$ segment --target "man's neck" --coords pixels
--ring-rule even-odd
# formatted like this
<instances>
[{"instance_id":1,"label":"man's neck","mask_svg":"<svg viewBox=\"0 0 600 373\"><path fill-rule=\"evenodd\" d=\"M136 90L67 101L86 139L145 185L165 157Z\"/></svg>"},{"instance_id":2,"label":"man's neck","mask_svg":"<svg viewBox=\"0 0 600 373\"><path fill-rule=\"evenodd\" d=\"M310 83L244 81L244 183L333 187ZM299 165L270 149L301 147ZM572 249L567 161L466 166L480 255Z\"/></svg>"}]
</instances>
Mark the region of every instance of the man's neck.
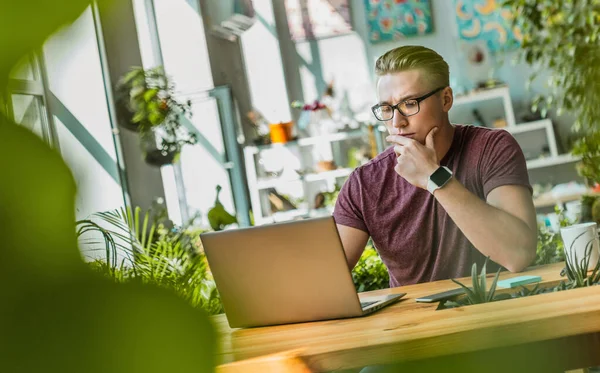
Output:
<instances>
[{"instance_id":1,"label":"man's neck","mask_svg":"<svg viewBox=\"0 0 600 373\"><path fill-rule=\"evenodd\" d=\"M455 132L455 127L447 119L444 124L439 127L439 131L435 137L435 148L438 159L440 161L445 157L449 150L452 144Z\"/></svg>"}]
</instances>

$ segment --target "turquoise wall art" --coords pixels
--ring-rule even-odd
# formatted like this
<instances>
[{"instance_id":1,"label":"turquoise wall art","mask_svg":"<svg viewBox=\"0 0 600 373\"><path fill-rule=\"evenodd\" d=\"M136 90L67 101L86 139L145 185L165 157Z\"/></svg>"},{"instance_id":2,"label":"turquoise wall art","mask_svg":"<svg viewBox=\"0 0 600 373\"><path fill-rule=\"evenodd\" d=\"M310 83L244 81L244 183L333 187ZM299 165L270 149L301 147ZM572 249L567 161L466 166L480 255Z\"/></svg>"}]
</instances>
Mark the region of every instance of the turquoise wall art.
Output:
<instances>
[{"instance_id":1,"label":"turquoise wall art","mask_svg":"<svg viewBox=\"0 0 600 373\"><path fill-rule=\"evenodd\" d=\"M407 37L427 34L433 32L433 27L431 11L431 5L429 0L365 0L369 32L369 38L372 43L401 40Z\"/></svg>"},{"instance_id":2,"label":"turquoise wall art","mask_svg":"<svg viewBox=\"0 0 600 373\"><path fill-rule=\"evenodd\" d=\"M502 1L492 0L454 0L455 11L458 27L458 31L460 39L468 42L477 41L481 41L485 42L488 48L492 53L500 51L504 51L516 48L522 40L522 34L520 28L512 26L513 14L511 10L501 6Z\"/></svg>"}]
</instances>

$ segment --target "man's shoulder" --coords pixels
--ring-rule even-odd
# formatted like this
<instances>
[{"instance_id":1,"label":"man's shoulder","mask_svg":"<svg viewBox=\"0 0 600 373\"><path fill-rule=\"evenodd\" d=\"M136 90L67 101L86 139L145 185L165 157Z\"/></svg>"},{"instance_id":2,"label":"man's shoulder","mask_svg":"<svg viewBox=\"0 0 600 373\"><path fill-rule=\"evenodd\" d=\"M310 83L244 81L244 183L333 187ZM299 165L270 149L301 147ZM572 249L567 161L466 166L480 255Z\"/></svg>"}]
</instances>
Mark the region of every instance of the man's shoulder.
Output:
<instances>
[{"instance_id":1,"label":"man's shoulder","mask_svg":"<svg viewBox=\"0 0 600 373\"><path fill-rule=\"evenodd\" d=\"M506 129L502 128L491 128L479 126L467 125L456 125L462 132L464 137L477 140L483 140L493 138L501 138L505 136L512 136Z\"/></svg>"},{"instance_id":2,"label":"man's shoulder","mask_svg":"<svg viewBox=\"0 0 600 373\"><path fill-rule=\"evenodd\" d=\"M504 128L491 128L468 125L457 125L462 134L462 144L467 146L467 148L479 151L481 151L500 144L519 148L518 144L512 135Z\"/></svg>"},{"instance_id":3,"label":"man's shoulder","mask_svg":"<svg viewBox=\"0 0 600 373\"><path fill-rule=\"evenodd\" d=\"M356 168L353 172L354 176L360 178L369 177L375 174L388 171L390 170L390 165L395 162L395 154L393 148L394 147L390 147L363 165Z\"/></svg>"}]
</instances>

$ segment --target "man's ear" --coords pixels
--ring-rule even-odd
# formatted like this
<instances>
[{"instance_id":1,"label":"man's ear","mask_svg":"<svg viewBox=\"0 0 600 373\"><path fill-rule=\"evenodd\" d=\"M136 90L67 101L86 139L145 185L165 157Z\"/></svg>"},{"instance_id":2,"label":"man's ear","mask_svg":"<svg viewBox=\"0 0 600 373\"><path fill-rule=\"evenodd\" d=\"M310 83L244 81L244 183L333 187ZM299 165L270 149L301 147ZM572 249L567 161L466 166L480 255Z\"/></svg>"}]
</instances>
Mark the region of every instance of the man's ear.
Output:
<instances>
[{"instance_id":1,"label":"man's ear","mask_svg":"<svg viewBox=\"0 0 600 373\"><path fill-rule=\"evenodd\" d=\"M443 111L447 113L452 108L453 102L453 92L451 87L446 87L442 92L442 97Z\"/></svg>"}]
</instances>

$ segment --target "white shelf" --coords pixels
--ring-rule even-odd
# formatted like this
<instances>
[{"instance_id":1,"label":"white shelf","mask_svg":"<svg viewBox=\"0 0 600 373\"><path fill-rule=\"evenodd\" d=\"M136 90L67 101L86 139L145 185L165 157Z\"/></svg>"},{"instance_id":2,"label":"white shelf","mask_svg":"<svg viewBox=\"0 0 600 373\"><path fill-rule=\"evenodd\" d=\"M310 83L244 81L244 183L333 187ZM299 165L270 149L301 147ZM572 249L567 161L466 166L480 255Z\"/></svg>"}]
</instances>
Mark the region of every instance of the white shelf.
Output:
<instances>
[{"instance_id":1,"label":"white shelf","mask_svg":"<svg viewBox=\"0 0 600 373\"><path fill-rule=\"evenodd\" d=\"M534 199L534 205L536 208L551 207L556 205L560 205L564 203L578 200L585 195L596 195L598 194L593 192L589 191L573 193L563 195L555 196L550 192L547 192L541 195Z\"/></svg>"},{"instance_id":2,"label":"white shelf","mask_svg":"<svg viewBox=\"0 0 600 373\"><path fill-rule=\"evenodd\" d=\"M537 121L519 124L515 125L517 126L503 128L512 134L516 134L534 131L539 130L546 129L548 125L553 125L549 119L544 119Z\"/></svg>"},{"instance_id":3,"label":"white shelf","mask_svg":"<svg viewBox=\"0 0 600 373\"><path fill-rule=\"evenodd\" d=\"M497 88L482 90L471 92L465 95L458 96L454 98L453 105L460 105L479 102L494 99L498 99L503 98L507 95L509 95L509 90L507 86Z\"/></svg>"},{"instance_id":4,"label":"white shelf","mask_svg":"<svg viewBox=\"0 0 600 373\"><path fill-rule=\"evenodd\" d=\"M316 209L312 209L302 208L286 211L276 212L269 216L264 218L260 221L260 225L272 223L283 222L300 218L317 217L332 215L333 211L333 207L326 207L324 208Z\"/></svg>"},{"instance_id":5,"label":"white shelf","mask_svg":"<svg viewBox=\"0 0 600 373\"><path fill-rule=\"evenodd\" d=\"M356 130L352 131L333 133L334 134L320 136L303 138L285 143L277 143L255 146L247 146L245 150L255 154L261 150L274 148L278 148L292 146L308 146L318 144L328 143L345 140L365 137L368 135L361 130Z\"/></svg>"},{"instance_id":6,"label":"white shelf","mask_svg":"<svg viewBox=\"0 0 600 373\"><path fill-rule=\"evenodd\" d=\"M292 177L285 178L281 177L261 180L258 180L256 184L257 188L257 189L261 190L273 188L286 183L293 182L301 181L302 180L299 176L294 178Z\"/></svg>"},{"instance_id":7,"label":"white shelf","mask_svg":"<svg viewBox=\"0 0 600 373\"><path fill-rule=\"evenodd\" d=\"M306 181L311 181L328 180L334 178L347 177L352 173L353 169L349 168L342 168L342 169L310 174L305 175L304 177Z\"/></svg>"},{"instance_id":8,"label":"white shelf","mask_svg":"<svg viewBox=\"0 0 600 373\"><path fill-rule=\"evenodd\" d=\"M335 133L330 135L318 136L320 137L301 138L296 141L299 146L307 146L321 143L325 143L357 138L365 137L368 135L359 129L354 131L344 132Z\"/></svg>"},{"instance_id":9,"label":"white shelf","mask_svg":"<svg viewBox=\"0 0 600 373\"><path fill-rule=\"evenodd\" d=\"M346 177L350 175L353 169L349 168L343 168L339 169L317 173L306 174L306 175L293 178L276 178L265 180L261 180L257 181L257 187L259 190L272 188L285 183L299 181L304 180L308 182L311 182L323 180L328 180L342 177Z\"/></svg>"},{"instance_id":10,"label":"white shelf","mask_svg":"<svg viewBox=\"0 0 600 373\"><path fill-rule=\"evenodd\" d=\"M296 209L287 211L273 213L270 217L265 219L266 220L272 222L281 222L296 219L294 218L306 217L310 214L308 209Z\"/></svg>"},{"instance_id":11,"label":"white shelf","mask_svg":"<svg viewBox=\"0 0 600 373\"><path fill-rule=\"evenodd\" d=\"M478 90L464 95L455 97L453 103L454 106L469 104L496 99L502 100L507 127L515 127L516 123L509 90L508 86L503 86L495 88Z\"/></svg>"},{"instance_id":12,"label":"white shelf","mask_svg":"<svg viewBox=\"0 0 600 373\"><path fill-rule=\"evenodd\" d=\"M549 157L527 161L527 169L534 169L553 166L576 162L581 159L570 154L563 154L555 157Z\"/></svg>"}]
</instances>

